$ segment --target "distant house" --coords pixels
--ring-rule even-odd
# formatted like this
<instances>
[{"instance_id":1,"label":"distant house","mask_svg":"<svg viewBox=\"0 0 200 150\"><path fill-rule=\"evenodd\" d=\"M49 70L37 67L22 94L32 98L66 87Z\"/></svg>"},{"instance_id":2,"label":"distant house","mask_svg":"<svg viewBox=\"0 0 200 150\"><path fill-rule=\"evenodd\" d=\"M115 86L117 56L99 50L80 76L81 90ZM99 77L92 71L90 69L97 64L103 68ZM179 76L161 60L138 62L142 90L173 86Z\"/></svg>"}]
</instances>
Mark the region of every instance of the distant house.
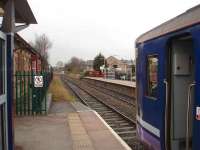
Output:
<instances>
[{"instance_id":1,"label":"distant house","mask_svg":"<svg viewBox=\"0 0 200 150\"><path fill-rule=\"evenodd\" d=\"M131 79L134 75L134 71L133 71L135 64L133 60L117 59L116 57L112 56L111 56L106 59L108 68L107 71L108 69L107 73L109 77L110 75L113 79L113 76L115 76L115 79L124 79L131 80Z\"/></svg>"},{"instance_id":2,"label":"distant house","mask_svg":"<svg viewBox=\"0 0 200 150\"><path fill-rule=\"evenodd\" d=\"M132 69L136 67L134 67L135 65L135 64L133 60L121 60L122 63L126 65L126 73L131 73Z\"/></svg>"},{"instance_id":3,"label":"distant house","mask_svg":"<svg viewBox=\"0 0 200 150\"><path fill-rule=\"evenodd\" d=\"M106 59L107 65L110 70L113 69L115 69L121 72L122 72L126 73L127 71L127 69L128 65L122 61L113 56L111 56Z\"/></svg>"}]
</instances>

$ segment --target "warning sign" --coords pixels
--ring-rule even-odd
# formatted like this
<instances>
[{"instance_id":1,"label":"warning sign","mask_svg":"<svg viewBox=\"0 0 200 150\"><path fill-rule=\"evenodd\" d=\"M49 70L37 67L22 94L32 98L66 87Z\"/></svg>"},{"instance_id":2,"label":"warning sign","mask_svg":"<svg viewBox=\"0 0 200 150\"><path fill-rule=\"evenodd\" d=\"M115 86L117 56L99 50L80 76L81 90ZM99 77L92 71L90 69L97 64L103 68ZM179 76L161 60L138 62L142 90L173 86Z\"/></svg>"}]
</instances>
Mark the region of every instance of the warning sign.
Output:
<instances>
[{"instance_id":1,"label":"warning sign","mask_svg":"<svg viewBox=\"0 0 200 150\"><path fill-rule=\"evenodd\" d=\"M43 87L43 76L34 76L34 87Z\"/></svg>"},{"instance_id":2,"label":"warning sign","mask_svg":"<svg viewBox=\"0 0 200 150\"><path fill-rule=\"evenodd\" d=\"M199 120L200 120L200 107L196 107L196 119Z\"/></svg>"}]
</instances>

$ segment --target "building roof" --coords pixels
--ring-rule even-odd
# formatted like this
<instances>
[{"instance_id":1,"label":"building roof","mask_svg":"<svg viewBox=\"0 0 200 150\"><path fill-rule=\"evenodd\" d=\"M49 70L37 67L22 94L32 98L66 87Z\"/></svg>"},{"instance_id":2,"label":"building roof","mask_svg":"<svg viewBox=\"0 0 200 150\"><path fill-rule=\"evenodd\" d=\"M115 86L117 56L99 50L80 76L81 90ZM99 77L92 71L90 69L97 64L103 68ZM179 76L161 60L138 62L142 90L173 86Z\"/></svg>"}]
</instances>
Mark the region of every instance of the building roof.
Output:
<instances>
[{"instance_id":1,"label":"building roof","mask_svg":"<svg viewBox=\"0 0 200 150\"><path fill-rule=\"evenodd\" d=\"M111 60L109 59L113 60L120 61L119 59L113 56L108 56L110 57L106 58L106 60Z\"/></svg>"},{"instance_id":2,"label":"building roof","mask_svg":"<svg viewBox=\"0 0 200 150\"><path fill-rule=\"evenodd\" d=\"M29 5L27 1L28 0L17 0L19 1L13 0L1 0L0 5L1 8L3 8L0 13L0 17L3 17L1 28L2 31L7 33L12 32L17 32L27 27L31 24L37 24L37 22ZM15 13L11 13L12 11L11 12L12 8L14 12ZM13 3L14 5L14 10L12 6L12 5Z\"/></svg>"},{"instance_id":3,"label":"building roof","mask_svg":"<svg viewBox=\"0 0 200 150\"><path fill-rule=\"evenodd\" d=\"M134 64L133 60L126 60L122 59L121 62L123 62L125 64L130 65L130 66Z\"/></svg>"},{"instance_id":4,"label":"building roof","mask_svg":"<svg viewBox=\"0 0 200 150\"><path fill-rule=\"evenodd\" d=\"M14 38L16 42L19 42L21 46L19 47L30 52L39 56L41 56L39 52L34 49L31 45L22 38L19 34L15 33L15 38Z\"/></svg>"},{"instance_id":5,"label":"building roof","mask_svg":"<svg viewBox=\"0 0 200 150\"><path fill-rule=\"evenodd\" d=\"M169 33L186 28L196 24L199 24L200 22L200 5L198 5L188 10L182 14L166 22L151 30L145 33L139 37L137 38L136 43L141 43L146 41L149 40L159 37L168 33Z\"/></svg>"},{"instance_id":6,"label":"building roof","mask_svg":"<svg viewBox=\"0 0 200 150\"><path fill-rule=\"evenodd\" d=\"M33 24L37 24L37 22L29 5L27 1L28 0L19 0L15 2L15 15L16 23L22 23ZM0 5L0 6L4 8L6 4L9 1L7 0L1 0Z\"/></svg>"},{"instance_id":7,"label":"building roof","mask_svg":"<svg viewBox=\"0 0 200 150\"><path fill-rule=\"evenodd\" d=\"M37 24L37 22L31 9L27 1L28 0L21 0L15 3L15 11L16 19L16 23L22 23L33 24Z\"/></svg>"}]
</instances>

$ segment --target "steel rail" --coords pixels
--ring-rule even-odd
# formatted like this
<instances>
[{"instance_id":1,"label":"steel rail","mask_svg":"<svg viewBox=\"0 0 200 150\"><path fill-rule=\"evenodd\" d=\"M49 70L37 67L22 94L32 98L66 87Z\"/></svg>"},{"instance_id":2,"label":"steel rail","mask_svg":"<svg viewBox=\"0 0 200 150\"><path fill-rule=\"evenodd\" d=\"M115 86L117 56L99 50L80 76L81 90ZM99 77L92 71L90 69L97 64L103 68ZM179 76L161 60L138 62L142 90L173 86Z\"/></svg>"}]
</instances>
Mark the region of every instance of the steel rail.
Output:
<instances>
[{"instance_id":1,"label":"steel rail","mask_svg":"<svg viewBox=\"0 0 200 150\"><path fill-rule=\"evenodd\" d=\"M136 121L132 119L131 119L123 114L119 111L110 105L107 104L101 100L101 99L87 91L81 87L77 84L70 81L67 81L77 86L82 90L87 93L94 98L100 102L114 111L123 117L128 121L132 123L136 124ZM85 102L82 97L81 100L82 101L85 103ZM79 97L81 96L76 95ZM87 102L86 105L88 106Z\"/></svg>"},{"instance_id":2,"label":"steel rail","mask_svg":"<svg viewBox=\"0 0 200 150\"><path fill-rule=\"evenodd\" d=\"M67 80L63 79L64 83L68 85L68 86L75 94L80 100L82 102L86 105L93 109L97 111L108 124L116 132L132 149L137 150L142 150L144 149L142 143L139 141L138 141L136 133L136 125L135 121L129 118L111 106L105 103L97 97L92 94L86 90L82 87L70 80Z\"/></svg>"}]
</instances>

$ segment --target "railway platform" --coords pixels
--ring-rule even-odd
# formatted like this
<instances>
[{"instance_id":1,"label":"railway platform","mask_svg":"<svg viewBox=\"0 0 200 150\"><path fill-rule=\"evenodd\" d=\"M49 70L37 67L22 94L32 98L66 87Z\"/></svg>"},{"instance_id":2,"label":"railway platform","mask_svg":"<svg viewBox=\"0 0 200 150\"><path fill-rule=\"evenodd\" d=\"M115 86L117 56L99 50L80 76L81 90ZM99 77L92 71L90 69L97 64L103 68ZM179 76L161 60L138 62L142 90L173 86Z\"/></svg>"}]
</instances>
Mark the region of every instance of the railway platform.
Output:
<instances>
[{"instance_id":1,"label":"railway platform","mask_svg":"<svg viewBox=\"0 0 200 150\"><path fill-rule=\"evenodd\" d=\"M131 81L117 80L112 79L108 79L97 77L86 77L81 80L85 81L90 84L105 89L116 92L116 93L120 93L127 96L134 98L135 98L135 93L136 83Z\"/></svg>"},{"instance_id":2,"label":"railway platform","mask_svg":"<svg viewBox=\"0 0 200 150\"><path fill-rule=\"evenodd\" d=\"M56 150L54 149L64 150L68 149L75 150L131 150L129 146L114 132L96 112L90 109L82 104L78 102L69 103L67 102L54 102L50 110L50 114L46 116L40 117L23 117L15 119L16 139L16 144L21 147L21 150Z\"/></svg>"},{"instance_id":3,"label":"railway platform","mask_svg":"<svg viewBox=\"0 0 200 150\"><path fill-rule=\"evenodd\" d=\"M84 106L80 106L83 104L77 103L73 103L74 108L78 111L76 113L72 113L68 116L69 124L71 132L73 143L73 149L78 150L83 148L89 150L129 150L130 148L107 124L96 112Z\"/></svg>"},{"instance_id":4,"label":"railway platform","mask_svg":"<svg viewBox=\"0 0 200 150\"><path fill-rule=\"evenodd\" d=\"M136 86L135 82L131 81L119 80L110 79L99 77L84 77L87 79L91 79L100 81L114 84L125 86L135 88Z\"/></svg>"}]
</instances>

